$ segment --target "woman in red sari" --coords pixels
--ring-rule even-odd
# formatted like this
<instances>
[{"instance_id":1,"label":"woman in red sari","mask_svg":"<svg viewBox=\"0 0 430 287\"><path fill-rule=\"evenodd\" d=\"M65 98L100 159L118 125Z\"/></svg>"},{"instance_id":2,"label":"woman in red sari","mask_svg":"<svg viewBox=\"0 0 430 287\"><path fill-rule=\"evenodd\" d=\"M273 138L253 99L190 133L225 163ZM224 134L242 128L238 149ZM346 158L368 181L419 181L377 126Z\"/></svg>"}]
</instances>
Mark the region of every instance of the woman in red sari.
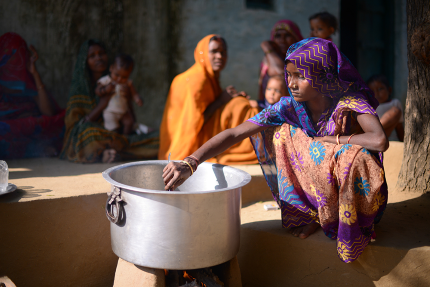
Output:
<instances>
[{"instance_id":1,"label":"woman in red sari","mask_svg":"<svg viewBox=\"0 0 430 287\"><path fill-rule=\"evenodd\" d=\"M65 111L60 109L55 102L48 94L35 65L38 58L37 52L33 46L28 47L25 41L17 33L6 33L0 37L0 158L5 159L50 156L55 156L61 148L64 123L64 117Z\"/></svg>"}]
</instances>

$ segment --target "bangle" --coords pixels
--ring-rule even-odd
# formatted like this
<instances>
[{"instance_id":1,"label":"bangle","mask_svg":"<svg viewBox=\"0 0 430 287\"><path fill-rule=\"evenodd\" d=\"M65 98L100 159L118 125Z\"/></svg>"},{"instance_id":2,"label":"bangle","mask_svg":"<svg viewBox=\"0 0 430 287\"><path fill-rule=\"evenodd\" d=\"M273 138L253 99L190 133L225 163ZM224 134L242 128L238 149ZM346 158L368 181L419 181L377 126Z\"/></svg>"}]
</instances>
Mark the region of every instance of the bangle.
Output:
<instances>
[{"instance_id":1,"label":"bangle","mask_svg":"<svg viewBox=\"0 0 430 287\"><path fill-rule=\"evenodd\" d=\"M198 166L200 164L199 160L194 156L192 155L187 156L190 157L190 158L195 160Z\"/></svg>"},{"instance_id":2,"label":"bangle","mask_svg":"<svg viewBox=\"0 0 430 287\"><path fill-rule=\"evenodd\" d=\"M336 136L336 139L337 145L340 145L339 134Z\"/></svg>"},{"instance_id":3,"label":"bangle","mask_svg":"<svg viewBox=\"0 0 430 287\"><path fill-rule=\"evenodd\" d=\"M188 156L183 159L186 160L188 158L189 159L188 162L189 163L193 166L195 165L194 173L197 169L199 164L199 162L196 158L195 160L195 157Z\"/></svg>"},{"instance_id":4,"label":"bangle","mask_svg":"<svg viewBox=\"0 0 430 287\"><path fill-rule=\"evenodd\" d=\"M195 172L197 169L198 165L196 161L192 158L188 156L185 158L184 157L184 162L188 157L189 161L187 161L191 166L192 168L194 164L195 165L195 169L193 171Z\"/></svg>"},{"instance_id":5,"label":"bangle","mask_svg":"<svg viewBox=\"0 0 430 287\"><path fill-rule=\"evenodd\" d=\"M356 134L354 133L351 135L350 135L347 141L347 144L349 144L350 140L352 137L353 136Z\"/></svg>"},{"instance_id":6,"label":"bangle","mask_svg":"<svg viewBox=\"0 0 430 287\"><path fill-rule=\"evenodd\" d=\"M270 51L265 52L264 51L265 55L269 54L273 52L273 50L268 50Z\"/></svg>"},{"instance_id":7,"label":"bangle","mask_svg":"<svg viewBox=\"0 0 430 287\"><path fill-rule=\"evenodd\" d=\"M187 162L183 160L180 162L184 163L189 166L191 171L191 175L193 175L194 172L192 166L191 167L190 163Z\"/></svg>"}]
</instances>

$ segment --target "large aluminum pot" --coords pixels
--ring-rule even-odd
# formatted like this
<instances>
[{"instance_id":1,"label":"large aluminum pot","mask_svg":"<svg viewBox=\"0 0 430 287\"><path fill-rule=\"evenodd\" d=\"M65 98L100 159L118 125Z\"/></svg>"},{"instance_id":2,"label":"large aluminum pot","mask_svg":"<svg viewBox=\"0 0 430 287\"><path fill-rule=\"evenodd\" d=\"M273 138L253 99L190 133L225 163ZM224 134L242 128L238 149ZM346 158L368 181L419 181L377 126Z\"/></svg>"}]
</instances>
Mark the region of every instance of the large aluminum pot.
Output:
<instances>
[{"instance_id":1,"label":"large aluminum pot","mask_svg":"<svg viewBox=\"0 0 430 287\"><path fill-rule=\"evenodd\" d=\"M110 168L103 172L103 177L112 185L111 196L106 205L112 207L108 216L111 220L111 242L114 253L122 259L141 266L163 269L179 270L203 268L213 266L230 260L238 253L240 240L240 224L241 188L251 180L250 174L232 167L208 163L201 164L193 175L175 191L164 191L164 184L162 178L162 171L168 161L143 161L124 164Z\"/></svg>"}]
</instances>

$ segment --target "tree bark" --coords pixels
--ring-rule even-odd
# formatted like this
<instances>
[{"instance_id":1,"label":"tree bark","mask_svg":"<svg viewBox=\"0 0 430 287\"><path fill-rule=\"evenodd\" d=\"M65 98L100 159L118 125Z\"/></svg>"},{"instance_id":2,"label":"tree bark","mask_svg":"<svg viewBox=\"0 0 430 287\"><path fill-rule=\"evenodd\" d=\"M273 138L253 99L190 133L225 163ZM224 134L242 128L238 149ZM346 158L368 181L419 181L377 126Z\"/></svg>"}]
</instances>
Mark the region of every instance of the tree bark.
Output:
<instances>
[{"instance_id":1,"label":"tree bark","mask_svg":"<svg viewBox=\"0 0 430 287\"><path fill-rule=\"evenodd\" d=\"M398 188L402 191L420 191L425 192L430 191L430 157L429 153L430 135L430 46L430 6L428 0L407 0L408 66L409 70L408 87L405 114L405 129L404 152L403 160L398 182Z\"/></svg>"}]
</instances>

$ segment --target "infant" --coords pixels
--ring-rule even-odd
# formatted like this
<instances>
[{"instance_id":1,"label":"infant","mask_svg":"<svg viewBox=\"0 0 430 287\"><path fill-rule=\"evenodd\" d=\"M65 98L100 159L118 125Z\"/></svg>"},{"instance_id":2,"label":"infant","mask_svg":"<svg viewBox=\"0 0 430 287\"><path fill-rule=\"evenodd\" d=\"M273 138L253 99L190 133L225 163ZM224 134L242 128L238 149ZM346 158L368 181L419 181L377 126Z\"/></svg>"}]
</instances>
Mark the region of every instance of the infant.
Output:
<instances>
[{"instance_id":1,"label":"infant","mask_svg":"<svg viewBox=\"0 0 430 287\"><path fill-rule=\"evenodd\" d=\"M104 126L107 130L119 132L126 135L130 134L134 130L135 124L135 117L131 101L133 100L138 106L142 106L143 102L133 86L132 82L129 78L134 66L134 62L131 56L124 54L118 54L115 58L113 64L109 67L110 74L103 77L98 80L96 90L96 94L101 97L107 96L111 97L107 106L103 112Z\"/></svg>"},{"instance_id":2,"label":"infant","mask_svg":"<svg viewBox=\"0 0 430 287\"><path fill-rule=\"evenodd\" d=\"M257 107L261 110L266 108L280 101L281 97L289 96L283 75L276 75L269 78L266 88L265 93L265 99L257 101L253 100L250 101L250 105L253 107Z\"/></svg>"}]
</instances>

